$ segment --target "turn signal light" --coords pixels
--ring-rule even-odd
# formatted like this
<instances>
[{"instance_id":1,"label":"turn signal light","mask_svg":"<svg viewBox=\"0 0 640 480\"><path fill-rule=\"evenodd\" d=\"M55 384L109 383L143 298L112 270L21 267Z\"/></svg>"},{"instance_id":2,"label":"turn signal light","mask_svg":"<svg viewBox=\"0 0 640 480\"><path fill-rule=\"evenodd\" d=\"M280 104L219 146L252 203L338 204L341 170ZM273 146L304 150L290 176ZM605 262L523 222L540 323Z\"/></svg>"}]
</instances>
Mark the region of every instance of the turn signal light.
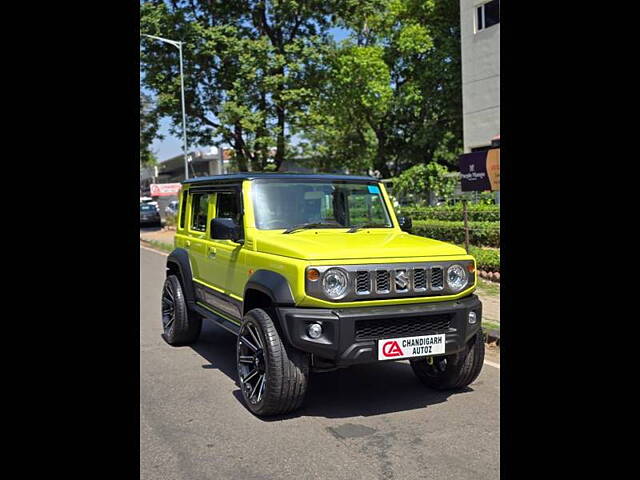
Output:
<instances>
[{"instance_id":1,"label":"turn signal light","mask_svg":"<svg viewBox=\"0 0 640 480\"><path fill-rule=\"evenodd\" d=\"M475 265L473 263L469 263L467 266L467 268L468 272L473 273L475 270Z\"/></svg>"},{"instance_id":2,"label":"turn signal light","mask_svg":"<svg viewBox=\"0 0 640 480\"><path fill-rule=\"evenodd\" d=\"M313 268L308 270L307 271L307 279L310 281L316 281L320 278L320 274L318 270Z\"/></svg>"}]
</instances>

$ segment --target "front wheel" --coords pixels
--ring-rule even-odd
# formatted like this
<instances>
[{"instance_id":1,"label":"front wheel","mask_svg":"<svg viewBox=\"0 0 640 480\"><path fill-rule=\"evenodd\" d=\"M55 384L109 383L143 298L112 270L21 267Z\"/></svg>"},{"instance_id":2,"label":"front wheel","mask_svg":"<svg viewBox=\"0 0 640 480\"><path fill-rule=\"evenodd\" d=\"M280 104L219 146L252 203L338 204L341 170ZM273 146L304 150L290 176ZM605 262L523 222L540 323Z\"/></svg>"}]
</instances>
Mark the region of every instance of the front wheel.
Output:
<instances>
[{"instance_id":1,"label":"front wheel","mask_svg":"<svg viewBox=\"0 0 640 480\"><path fill-rule=\"evenodd\" d=\"M473 382L479 375L483 365L485 349L483 334L480 331L471 342L465 353L458 355L457 361L455 361L455 356L449 356L429 357L425 359L414 360L410 360L411 367L416 375L426 386L438 390L456 390L464 388Z\"/></svg>"},{"instance_id":2,"label":"front wheel","mask_svg":"<svg viewBox=\"0 0 640 480\"><path fill-rule=\"evenodd\" d=\"M306 393L309 373L309 360L308 355L284 343L280 337L272 319L267 312L261 309L253 309L246 314L243 320L237 342L237 364L240 386L245 403L255 415L264 416L289 413L302 405Z\"/></svg>"}]
</instances>

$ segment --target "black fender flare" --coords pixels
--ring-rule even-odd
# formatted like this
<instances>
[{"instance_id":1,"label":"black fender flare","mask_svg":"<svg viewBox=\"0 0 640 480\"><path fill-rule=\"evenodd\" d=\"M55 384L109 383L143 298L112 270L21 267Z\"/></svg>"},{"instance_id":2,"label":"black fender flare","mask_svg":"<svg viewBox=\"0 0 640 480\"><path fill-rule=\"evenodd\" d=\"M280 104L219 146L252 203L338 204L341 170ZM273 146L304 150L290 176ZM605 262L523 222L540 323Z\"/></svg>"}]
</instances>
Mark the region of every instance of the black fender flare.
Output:
<instances>
[{"instance_id":1,"label":"black fender flare","mask_svg":"<svg viewBox=\"0 0 640 480\"><path fill-rule=\"evenodd\" d=\"M290 286L286 278L281 274L268 270L256 270L251 276L245 286L243 298L246 298L247 290L253 289L261 292L269 296L272 300L275 306L294 306L295 302L291 290Z\"/></svg>"},{"instance_id":2,"label":"black fender flare","mask_svg":"<svg viewBox=\"0 0 640 480\"><path fill-rule=\"evenodd\" d=\"M170 266L177 267L181 277L181 281L184 292L183 292L188 306L191 308L195 307L195 296L192 277L193 278L188 252L184 249L180 248L175 248L169 255L167 259L167 273L169 270Z\"/></svg>"}]
</instances>

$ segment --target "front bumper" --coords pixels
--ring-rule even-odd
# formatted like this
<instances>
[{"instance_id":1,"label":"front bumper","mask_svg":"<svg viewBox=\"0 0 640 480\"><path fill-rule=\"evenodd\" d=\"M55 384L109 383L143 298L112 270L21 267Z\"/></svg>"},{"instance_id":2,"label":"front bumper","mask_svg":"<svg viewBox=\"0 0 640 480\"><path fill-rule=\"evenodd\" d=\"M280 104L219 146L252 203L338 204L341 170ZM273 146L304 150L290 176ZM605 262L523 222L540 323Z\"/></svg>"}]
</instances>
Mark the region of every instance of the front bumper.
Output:
<instances>
[{"instance_id":1,"label":"front bumper","mask_svg":"<svg viewBox=\"0 0 640 480\"><path fill-rule=\"evenodd\" d=\"M284 335L291 345L299 349L331 362L337 366L344 366L378 361L377 354L377 343L378 339L404 337L426 334L446 333L445 355L458 353L464 349L466 344L481 329L482 305L476 294L464 298L451 301L394 306L342 308L332 309L297 308L281 307L277 311ZM312 323L320 323L324 334L318 339L312 339L307 334L307 326ZM472 326L468 322L468 315L470 311L476 312L476 322ZM406 326L416 326L420 331L407 330ZM437 327L432 331L431 326Z\"/></svg>"}]
</instances>

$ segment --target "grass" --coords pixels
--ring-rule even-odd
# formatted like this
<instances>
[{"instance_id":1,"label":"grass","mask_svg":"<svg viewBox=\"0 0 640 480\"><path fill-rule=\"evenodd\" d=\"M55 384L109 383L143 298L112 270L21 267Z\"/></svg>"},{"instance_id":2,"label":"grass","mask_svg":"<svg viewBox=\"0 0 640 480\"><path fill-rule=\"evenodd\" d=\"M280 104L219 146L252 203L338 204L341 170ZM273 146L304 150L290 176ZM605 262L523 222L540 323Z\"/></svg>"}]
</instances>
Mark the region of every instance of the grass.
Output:
<instances>
[{"instance_id":1,"label":"grass","mask_svg":"<svg viewBox=\"0 0 640 480\"><path fill-rule=\"evenodd\" d=\"M477 288L478 292L484 295L491 296L500 296L500 288L499 284L496 284L492 282L487 281L479 277L478 278L478 283Z\"/></svg>"},{"instance_id":2,"label":"grass","mask_svg":"<svg viewBox=\"0 0 640 480\"><path fill-rule=\"evenodd\" d=\"M484 319L482 321L482 325L483 329L488 330L495 330L499 331L500 329L500 323L495 322L491 321L488 321Z\"/></svg>"},{"instance_id":3,"label":"grass","mask_svg":"<svg viewBox=\"0 0 640 480\"><path fill-rule=\"evenodd\" d=\"M166 243L154 240L142 240L141 238L141 241L150 245L156 248L170 253L174 250L174 246L171 244Z\"/></svg>"}]
</instances>

